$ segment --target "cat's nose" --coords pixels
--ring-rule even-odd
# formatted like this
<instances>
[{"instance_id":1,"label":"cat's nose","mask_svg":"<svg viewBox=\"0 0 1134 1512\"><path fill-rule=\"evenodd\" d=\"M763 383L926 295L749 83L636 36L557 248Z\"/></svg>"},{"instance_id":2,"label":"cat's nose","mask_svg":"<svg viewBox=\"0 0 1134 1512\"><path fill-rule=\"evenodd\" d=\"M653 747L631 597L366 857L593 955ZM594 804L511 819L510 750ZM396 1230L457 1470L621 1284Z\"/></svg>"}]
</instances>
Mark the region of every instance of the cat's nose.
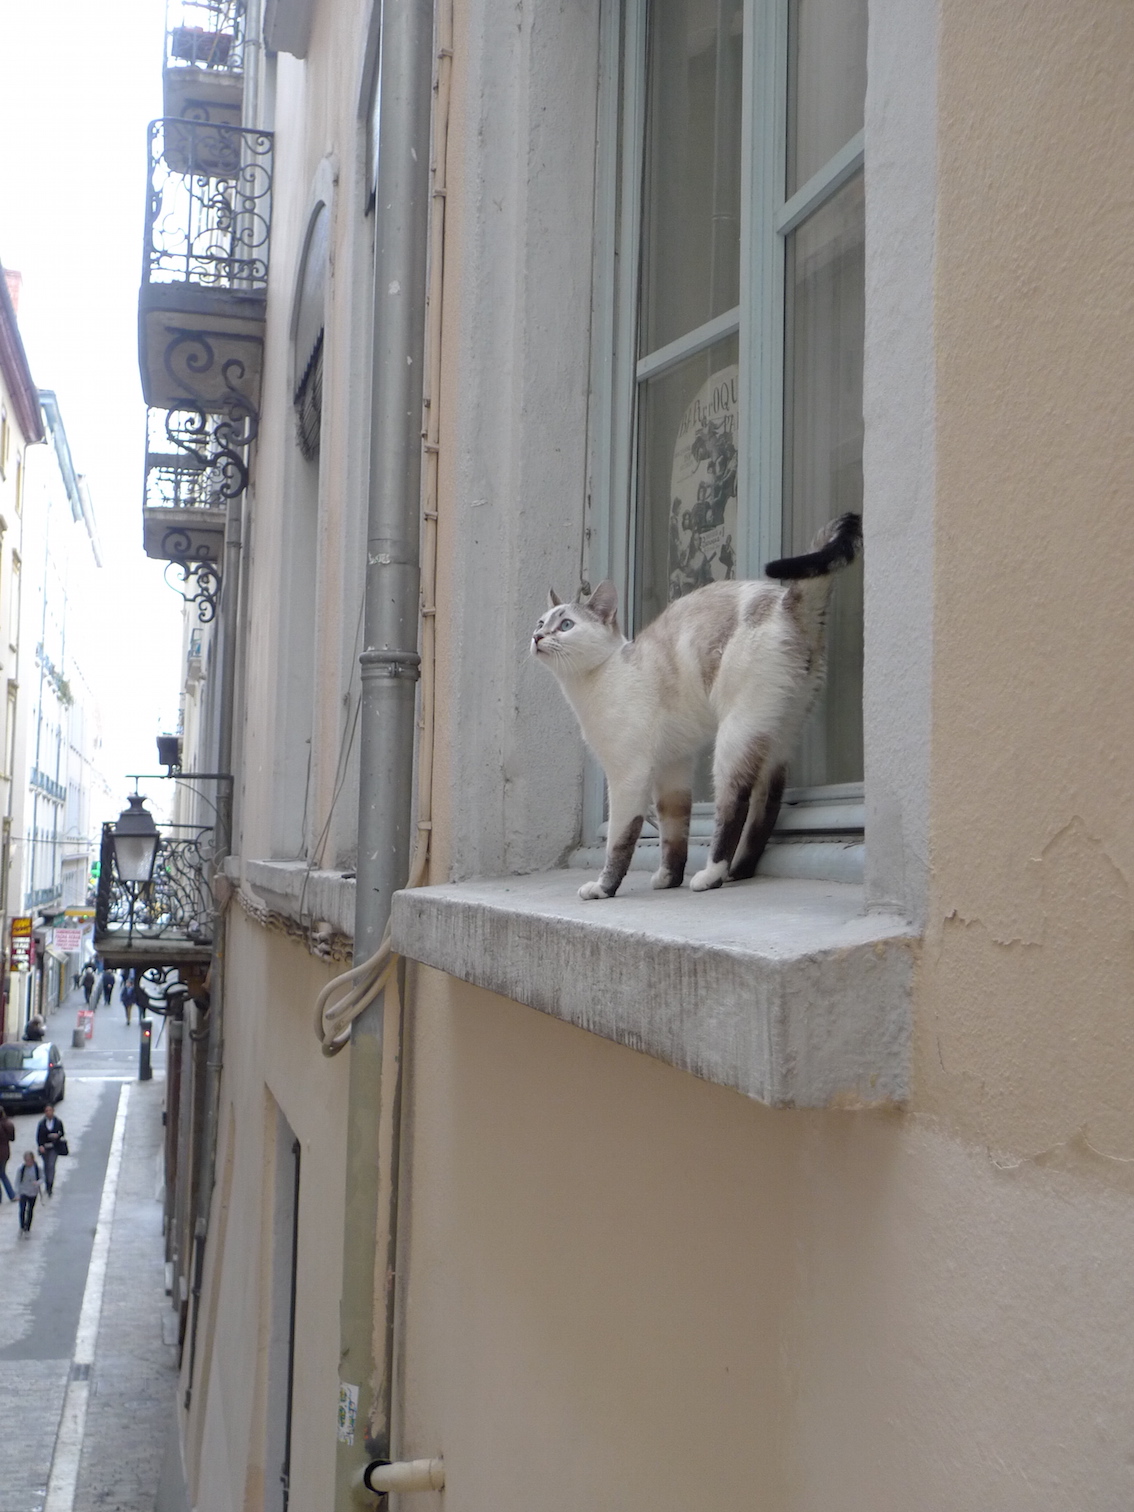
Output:
<instances>
[{"instance_id":1,"label":"cat's nose","mask_svg":"<svg viewBox=\"0 0 1134 1512\"><path fill-rule=\"evenodd\" d=\"M541 633L534 633L532 639L533 647L538 647L544 637Z\"/></svg>"}]
</instances>

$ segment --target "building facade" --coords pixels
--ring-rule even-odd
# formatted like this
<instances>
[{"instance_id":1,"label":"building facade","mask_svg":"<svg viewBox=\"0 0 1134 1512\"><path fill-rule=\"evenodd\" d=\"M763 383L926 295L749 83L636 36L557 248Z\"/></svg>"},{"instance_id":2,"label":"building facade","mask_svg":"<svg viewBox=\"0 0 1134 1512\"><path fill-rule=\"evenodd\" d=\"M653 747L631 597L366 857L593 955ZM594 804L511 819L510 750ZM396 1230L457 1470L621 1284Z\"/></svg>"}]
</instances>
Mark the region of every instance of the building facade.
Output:
<instances>
[{"instance_id":1,"label":"building facade","mask_svg":"<svg viewBox=\"0 0 1134 1512\"><path fill-rule=\"evenodd\" d=\"M77 577L101 570L97 533L89 491L74 463L56 394L42 389L38 395L47 445L28 453L21 543L18 713L15 736L15 761L19 775L13 799L11 898L31 926L35 949L35 969L14 979L13 1001L19 1022L59 1005L90 946L89 897L91 866L98 852L91 812L103 813L109 790L100 768L101 714L82 669L83 622L75 604ZM76 951L63 951L54 944L55 925L83 931L86 942Z\"/></svg>"},{"instance_id":2,"label":"building facade","mask_svg":"<svg viewBox=\"0 0 1134 1512\"><path fill-rule=\"evenodd\" d=\"M203 105L154 128L151 205L180 206L186 247L206 199L244 234L206 267L162 245L152 212L141 306L143 384L164 440L148 456L147 543L191 584L183 766L217 814L208 968L187 953L171 1021L166 1232L183 1377L162 1505L208 1510L368 1504L358 1479L373 1461L430 1462L396 1503L475 1512L582 1507L1111 1509L1129 1500L1133 1114L1130 701L1134 639L1122 537L1128 498L1131 315L1125 277L1134 223L1122 148L1134 138L1134 23L1125 4L950 0L628 0L501 9L477 0L270 0L238 11L203 5L192 59ZM755 573L836 513L862 508L866 550L832 607L829 687L790 771L781 820L756 877L704 895L649 889L655 834L614 900L579 900L604 838L604 786L558 690L527 651L548 594L614 580L630 633L700 582ZM709 785L693 777L693 849L707 841ZM241 114L209 116L213 89Z\"/></svg>"},{"instance_id":3,"label":"building facade","mask_svg":"<svg viewBox=\"0 0 1134 1512\"><path fill-rule=\"evenodd\" d=\"M20 888L18 847L13 844L14 826L26 776L18 734L20 707L19 698L22 560L22 532L29 449L44 440L44 420L20 334L17 315L21 280L18 273L0 269L0 658L4 680L2 771L0 786L3 831L0 846L0 924L3 928L4 1006L0 1031L5 1039L17 1035L26 1017L26 985L34 948ZM23 919L13 934L12 918Z\"/></svg>"}]
</instances>

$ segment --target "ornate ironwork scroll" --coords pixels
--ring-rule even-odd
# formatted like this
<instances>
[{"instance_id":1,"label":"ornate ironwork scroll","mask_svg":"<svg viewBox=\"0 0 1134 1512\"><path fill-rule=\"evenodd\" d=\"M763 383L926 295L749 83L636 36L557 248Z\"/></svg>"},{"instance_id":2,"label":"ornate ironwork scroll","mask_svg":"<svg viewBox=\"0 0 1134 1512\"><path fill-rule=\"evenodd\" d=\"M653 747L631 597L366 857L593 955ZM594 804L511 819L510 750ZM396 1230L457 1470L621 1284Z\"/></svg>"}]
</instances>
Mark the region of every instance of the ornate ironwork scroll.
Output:
<instances>
[{"instance_id":1,"label":"ornate ironwork scroll","mask_svg":"<svg viewBox=\"0 0 1134 1512\"><path fill-rule=\"evenodd\" d=\"M256 417L247 402L238 399L219 417L199 409L168 411L150 409L148 420L145 504L151 507L225 510L230 500L239 496L248 484L248 449L256 433Z\"/></svg>"},{"instance_id":2,"label":"ornate ironwork scroll","mask_svg":"<svg viewBox=\"0 0 1134 1512\"><path fill-rule=\"evenodd\" d=\"M217 614L222 583L219 565L211 556L186 557L175 553L187 551L188 533L170 530L163 541L163 554L170 557L165 570L165 581L189 604L196 605L199 623L206 624L212 622ZM170 578L170 568L180 573L180 582ZM188 591L191 584L193 591Z\"/></svg>"}]
</instances>

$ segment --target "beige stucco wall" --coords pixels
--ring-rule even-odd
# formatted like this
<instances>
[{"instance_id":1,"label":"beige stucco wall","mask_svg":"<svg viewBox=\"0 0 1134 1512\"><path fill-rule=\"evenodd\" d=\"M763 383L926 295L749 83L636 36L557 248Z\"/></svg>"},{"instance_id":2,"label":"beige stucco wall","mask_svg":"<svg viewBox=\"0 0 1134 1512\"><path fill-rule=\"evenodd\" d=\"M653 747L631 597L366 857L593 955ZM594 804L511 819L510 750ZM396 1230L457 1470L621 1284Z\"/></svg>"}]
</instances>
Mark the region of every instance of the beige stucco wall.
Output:
<instances>
[{"instance_id":1,"label":"beige stucco wall","mask_svg":"<svg viewBox=\"0 0 1134 1512\"><path fill-rule=\"evenodd\" d=\"M745 1506L856 1512L1063 1508L1116 1510L1131 1496L1129 1402L1134 1213L1124 1198L1091 1181L1027 1164L1007 1170L922 1116L772 1112L632 1052L422 968L412 1049L413 1205L407 1249L403 1452L446 1455L446 1507L497 1512L672 1505L722 1512Z\"/></svg>"},{"instance_id":2,"label":"beige stucco wall","mask_svg":"<svg viewBox=\"0 0 1134 1512\"><path fill-rule=\"evenodd\" d=\"M338 1299L342 1257L347 1060L319 1056L312 1033L310 1006L332 972L300 945L253 923L234 904L229 914L225 1052L216 1189L212 1207L198 1350L198 1388L183 1433L192 1504L207 1512L227 1512L264 1505L263 1487L277 1484L279 1465L264 1465L276 1106L301 1144L298 1271L301 1279L295 1338L295 1399L297 1406L292 1465L293 1506L321 1506L334 1473L339 1343Z\"/></svg>"},{"instance_id":3,"label":"beige stucco wall","mask_svg":"<svg viewBox=\"0 0 1134 1512\"><path fill-rule=\"evenodd\" d=\"M919 1027L921 1096L966 1137L1020 1156L1063 1160L1101 1180L1126 1183L1130 1169L1090 1153L1134 1158L1134 949L1130 893L1134 864L1134 612L1127 548L1134 455L1129 409L1134 386L1134 317L1130 297L1134 212L1128 169L1134 145L1134 9L1122 0L1066 8L1055 0L1001 0L979 5L946 0L942 10L937 304L938 468L932 811L933 889Z\"/></svg>"}]
</instances>

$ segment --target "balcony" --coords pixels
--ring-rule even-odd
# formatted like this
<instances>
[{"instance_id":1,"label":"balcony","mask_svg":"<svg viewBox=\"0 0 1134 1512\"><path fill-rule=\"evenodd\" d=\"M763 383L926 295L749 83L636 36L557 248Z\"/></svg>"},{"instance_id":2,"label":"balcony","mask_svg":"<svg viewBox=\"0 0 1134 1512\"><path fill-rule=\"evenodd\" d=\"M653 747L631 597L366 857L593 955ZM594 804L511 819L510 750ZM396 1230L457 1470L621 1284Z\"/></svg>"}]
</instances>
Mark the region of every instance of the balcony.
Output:
<instances>
[{"instance_id":1,"label":"balcony","mask_svg":"<svg viewBox=\"0 0 1134 1512\"><path fill-rule=\"evenodd\" d=\"M243 0L168 0L166 18L166 53L163 77L165 117L235 127L242 125L245 10ZM188 140L175 133L175 139L166 143L167 162L178 171L189 172Z\"/></svg>"},{"instance_id":2,"label":"balcony","mask_svg":"<svg viewBox=\"0 0 1134 1512\"><path fill-rule=\"evenodd\" d=\"M213 849L213 829L181 825L159 825L160 839L150 883L131 883L120 880L115 866L112 824L103 825L95 909L94 948L108 966L147 968L208 961L211 954L215 907L210 885Z\"/></svg>"},{"instance_id":3,"label":"balcony","mask_svg":"<svg viewBox=\"0 0 1134 1512\"><path fill-rule=\"evenodd\" d=\"M242 493L248 481L248 451L255 434L255 417L236 406L231 414L211 415L202 410L150 411L148 417L142 542L147 555L181 568L183 583L193 580L198 592L183 596L197 599L200 617L207 622L214 614L201 612L206 606L199 591L205 586L215 612L228 503Z\"/></svg>"},{"instance_id":4,"label":"balcony","mask_svg":"<svg viewBox=\"0 0 1134 1512\"><path fill-rule=\"evenodd\" d=\"M139 311L139 355L143 394L154 408L255 417L259 408L269 250L272 167L272 134L199 121L162 119L151 124L149 136L149 190Z\"/></svg>"},{"instance_id":5,"label":"balcony","mask_svg":"<svg viewBox=\"0 0 1134 1512\"><path fill-rule=\"evenodd\" d=\"M42 792L53 799L61 803L66 801L67 791L65 786L33 766L30 777L30 786Z\"/></svg>"}]
</instances>

